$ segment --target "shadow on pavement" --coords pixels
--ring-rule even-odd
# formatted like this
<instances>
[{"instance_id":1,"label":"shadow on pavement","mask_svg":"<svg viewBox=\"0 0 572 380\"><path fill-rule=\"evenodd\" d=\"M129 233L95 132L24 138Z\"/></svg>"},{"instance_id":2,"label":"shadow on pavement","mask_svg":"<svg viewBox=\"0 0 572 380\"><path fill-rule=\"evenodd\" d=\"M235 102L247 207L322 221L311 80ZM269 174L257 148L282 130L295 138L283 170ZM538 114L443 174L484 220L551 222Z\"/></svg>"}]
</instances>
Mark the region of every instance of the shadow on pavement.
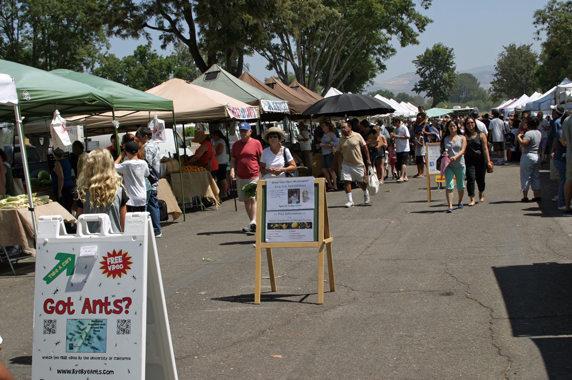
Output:
<instances>
[{"instance_id":1,"label":"shadow on pavement","mask_svg":"<svg viewBox=\"0 0 572 380\"><path fill-rule=\"evenodd\" d=\"M537 346L543 358L549 379L561 379L568 378L572 372L572 336L572 303L572 264L543 263L523 266L493 267L493 271L502 294L513 332L513 336L530 338Z\"/></svg>"},{"instance_id":2,"label":"shadow on pavement","mask_svg":"<svg viewBox=\"0 0 572 380\"><path fill-rule=\"evenodd\" d=\"M31 365L32 363L32 356L18 356L20 357L15 357L10 359L10 363L12 364L27 365Z\"/></svg>"},{"instance_id":3,"label":"shadow on pavement","mask_svg":"<svg viewBox=\"0 0 572 380\"><path fill-rule=\"evenodd\" d=\"M270 302L278 302L301 303L315 305L319 304L312 302L307 302L306 300L309 296L318 294L317 293L297 294L284 294L272 292L266 293L261 293L261 303ZM254 294L242 294L242 295L219 297L212 298L211 300L218 301L238 303L247 303L254 304Z\"/></svg>"},{"instance_id":4,"label":"shadow on pavement","mask_svg":"<svg viewBox=\"0 0 572 380\"><path fill-rule=\"evenodd\" d=\"M237 241L235 242L228 242L220 243L219 245L223 246L236 245L251 245L256 243L256 241Z\"/></svg>"},{"instance_id":5,"label":"shadow on pavement","mask_svg":"<svg viewBox=\"0 0 572 380\"><path fill-rule=\"evenodd\" d=\"M231 234L237 234L244 235L245 233L245 232L238 230L232 230L230 231L217 231L207 232L197 233L197 236L202 236L200 235L208 236L212 235Z\"/></svg>"}]
</instances>

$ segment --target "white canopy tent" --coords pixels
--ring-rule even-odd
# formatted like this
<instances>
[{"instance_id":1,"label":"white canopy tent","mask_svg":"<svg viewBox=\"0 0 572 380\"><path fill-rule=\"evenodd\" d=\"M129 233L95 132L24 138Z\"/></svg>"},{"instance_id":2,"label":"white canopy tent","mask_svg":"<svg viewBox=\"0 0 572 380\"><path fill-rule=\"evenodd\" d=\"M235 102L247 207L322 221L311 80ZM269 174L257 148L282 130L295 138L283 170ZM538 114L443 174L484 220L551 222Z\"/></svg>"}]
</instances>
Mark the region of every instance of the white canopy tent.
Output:
<instances>
[{"instance_id":1,"label":"white canopy tent","mask_svg":"<svg viewBox=\"0 0 572 380\"><path fill-rule=\"evenodd\" d=\"M568 105L572 100L572 83L565 84L561 84L557 86L556 90L556 95L555 97L559 105L560 104L564 104L565 108L572 108L572 104Z\"/></svg>"},{"instance_id":2,"label":"white canopy tent","mask_svg":"<svg viewBox=\"0 0 572 380\"><path fill-rule=\"evenodd\" d=\"M529 96L525 94L523 94L519 99L508 106L504 108L505 115L510 115L515 113L517 107L521 107L526 104L529 98Z\"/></svg>"},{"instance_id":3,"label":"white canopy tent","mask_svg":"<svg viewBox=\"0 0 572 380\"><path fill-rule=\"evenodd\" d=\"M530 111L534 110L532 108L533 101L543 96L543 94L541 93L536 92L532 95L531 95L527 102L522 106L522 110Z\"/></svg>"},{"instance_id":4,"label":"white canopy tent","mask_svg":"<svg viewBox=\"0 0 572 380\"><path fill-rule=\"evenodd\" d=\"M21 155L24 174L27 190L28 188L28 200L29 200L32 223L35 236L37 231L34 206L28 169L27 155L25 153L25 147L22 128L22 122L19 115L17 91L14 80L10 75L0 73L0 106L13 107L15 118L15 126L23 154Z\"/></svg>"},{"instance_id":5,"label":"white canopy tent","mask_svg":"<svg viewBox=\"0 0 572 380\"><path fill-rule=\"evenodd\" d=\"M337 89L333 87L331 87L327 92L325 96L323 97L325 98L329 97L343 94L342 92Z\"/></svg>"},{"instance_id":6,"label":"white canopy tent","mask_svg":"<svg viewBox=\"0 0 572 380\"><path fill-rule=\"evenodd\" d=\"M395 112L390 115L394 116L409 117L413 115L414 115L414 113L409 107L405 107L399 103L392 99L388 99L378 94L374 97L389 104L395 109Z\"/></svg>"},{"instance_id":7,"label":"white canopy tent","mask_svg":"<svg viewBox=\"0 0 572 380\"><path fill-rule=\"evenodd\" d=\"M498 106L492 109L496 109L498 110L502 109L502 108L507 106L517 100L518 99L511 99L504 101Z\"/></svg>"}]
</instances>

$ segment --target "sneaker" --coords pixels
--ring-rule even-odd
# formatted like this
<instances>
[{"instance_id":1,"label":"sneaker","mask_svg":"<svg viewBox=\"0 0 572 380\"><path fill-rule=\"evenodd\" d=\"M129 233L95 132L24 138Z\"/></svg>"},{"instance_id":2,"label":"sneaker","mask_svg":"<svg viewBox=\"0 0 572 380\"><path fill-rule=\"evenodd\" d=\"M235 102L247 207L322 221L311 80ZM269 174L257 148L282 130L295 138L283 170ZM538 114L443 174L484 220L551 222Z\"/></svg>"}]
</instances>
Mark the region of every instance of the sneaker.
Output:
<instances>
[{"instance_id":1,"label":"sneaker","mask_svg":"<svg viewBox=\"0 0 572 380\"><path fill-rule=\"evenodd\" d=\"M370 204L370 195L368 193L364 193L364 204Z\"/></svg>"},{"instance_id":2,"label":"sneaker","mask_svg":"<svg viewBox=\"0 0 572 380\"><path fill-rule=\"evenodd\" d=\"M345 205L345 207L349 208L354 207L354 203L350 201L348 201Z\"/></svg>"},{"instance_id":3,"label":"sneaker","mask_svg":"<svg viewBox=\"0 0 572 380\"><path fill-rule=\"evenodd\" d=\"M248 226L243 228L242 231L245 232L255 232L256 230L256 224L257 223L253 222L248 225Z\"/></svg>"},{"instance_id":4,"label":"sneaker","mask_svg":"<svg viewBox=\"0 0 572 380\"><path fill-rule=\"evenodd\" d=\"M554 202L557 202L558 200L558 195L556 195L556 196L552 198L553 203Z\"/></svg>"},{"instance_id":5,"label":"sneaker","mask_svg":"<svg viewBox=\"0 0 572 380\"><path fill-rule=\"evenodd\" d=\"M156 234L155 237L156 238L161 238L162 237L162 233L158 233L160 234Z\"/></svg>"},{"instance_id":6,"label":"sneaker","mask_svg":"<svg viewBox=\"0 0 572 380\"><path fill-rule=\"evenodd\" d=\"M564 211L563 216L568 217L572 217L572 211Z\"/></svg>"},{"instance_id":7,"label":"sneaker","mask_svg":"<svg viewBox=\"0 0 572 380\"><path fill-rule=\"evenodd\" d=\"M565 210L566 208L566 206L562 206L558 207L558 210Z\"/></svg>"}]
</instances>

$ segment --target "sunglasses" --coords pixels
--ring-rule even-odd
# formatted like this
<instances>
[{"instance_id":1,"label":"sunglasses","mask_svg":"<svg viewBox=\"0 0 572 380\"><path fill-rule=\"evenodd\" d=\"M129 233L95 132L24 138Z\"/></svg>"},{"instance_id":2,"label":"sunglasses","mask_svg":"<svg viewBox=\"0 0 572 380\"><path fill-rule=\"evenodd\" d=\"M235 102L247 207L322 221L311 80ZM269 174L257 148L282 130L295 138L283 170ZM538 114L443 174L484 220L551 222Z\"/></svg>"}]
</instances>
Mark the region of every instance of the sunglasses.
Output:
<instances>
[{"instance_id":1,"label":"sunglasses","mask_svg":"<svg viewBox=\"0 0 572 380\"><path fill-rule=\"evenodd\" d=\"M270 134L272 135L268 135L268 138L279 138L279 136L278 135Z\"/></svg>"}]
</instances>

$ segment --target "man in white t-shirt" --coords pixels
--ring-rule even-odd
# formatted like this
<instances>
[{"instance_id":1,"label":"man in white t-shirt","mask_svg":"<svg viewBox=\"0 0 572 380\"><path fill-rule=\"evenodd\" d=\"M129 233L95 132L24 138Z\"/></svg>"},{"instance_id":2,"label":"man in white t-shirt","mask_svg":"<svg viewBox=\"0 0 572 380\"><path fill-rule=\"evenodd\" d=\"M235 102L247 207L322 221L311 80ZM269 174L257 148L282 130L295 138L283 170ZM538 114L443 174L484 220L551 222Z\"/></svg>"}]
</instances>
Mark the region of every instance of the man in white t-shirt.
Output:
<instances>
[{"instance_id":1,"label":"man in white t-shirt","mask_svg":"<svg viewBox=\"0 0 572 380\"><path fill-rule=\"evenodd\" d=\"M541 142L539 147L541 150L541 162L543 165L546 161L546 156L545 152L547 144L548 138L548 133L550 129L550 124L547 120L543 118L543 112L539 111L536 116L539 123L538 129L541 133Z\"/></svg>"},{"instance_id":2,"label":"man in white t-shirt","mask_svg":"<svg viewBox=\"0 0 572 380\"><path fill-rule=\"evenodd\" d=\"M486 136L488 136L489 132L485 123L484 123L480 120L479 119L479 112L475 110L471 112L470 116L475 120L476 124L476 126L479 132L485 133Z\"/></svg>"},{"instance_id":3,"label":"man in white t-shirt","mask_svg":"<svg viewBox=\"0 0 572 380\"><path fill-rule=\"evenodd\" d=\"M408 182L407 171L407 165L408 157L410 150L410 146L409 141L411 136L409 130L405 124L398 118L392 118L392 124L394 127L394 134L396 157L396 170L400 173L400 177L395 181L399 183Z\"/></svg>"},{"instance_id":4,"label":"man in white t-shirt","mask_svg":"<svg viewBox=\"0 0 572 380\"><path fill-rule=\"evenodd\" d=\"M489 128L492 137L492 141L494 149L497 154L497 160L496 165L504 165L505 138L506 127L503 121L499 117L500 115L497 109L492 110L493 119L490 121Z\"/></svg>"},{"instance_id":5,"label":"man in white t-shirt","mask_svg":"<svg viewBox=\"0 0 572 380\"><path fill-rule=\"evenodd\" d=\"M311 169L312 168L311 157L311 149L312 151L311 142L311 137L310 132L307 130L307 126L303 123L299 123L298 127L300 131L296 136L296 138L300 144L301 151L302 155L302 158L304 166Z\"/></svg>"}]
</instances>

